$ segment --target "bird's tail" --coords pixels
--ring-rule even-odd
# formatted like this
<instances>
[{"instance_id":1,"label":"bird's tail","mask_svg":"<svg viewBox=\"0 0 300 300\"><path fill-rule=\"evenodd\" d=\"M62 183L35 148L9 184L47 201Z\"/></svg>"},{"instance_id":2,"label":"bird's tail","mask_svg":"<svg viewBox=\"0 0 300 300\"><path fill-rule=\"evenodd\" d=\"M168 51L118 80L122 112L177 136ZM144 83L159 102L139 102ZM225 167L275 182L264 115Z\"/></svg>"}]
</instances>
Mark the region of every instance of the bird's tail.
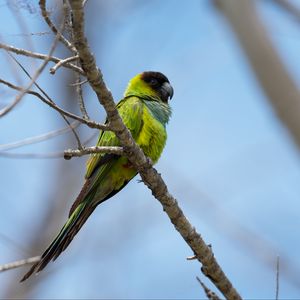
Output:
<instances>
[{"instance_id":1,"label":"bird's tail","mask_svg":"<svg viewBox=\"0 0 300 300\"><path fill-rule=\"evenodd\" d=\"M30 277L33 273L38 272L45 268L45 267L51 260L55 260L68 246L74 237L86 221L90 215L94 210L97 206L88 205L86 201L84 201L77 206L74 210L65 224L57 236L54 240L41 256L41 260L33 265L29 271L24 276L21 280L21 282L25 281L26 279Z\"/></svg>"}]
</instances>

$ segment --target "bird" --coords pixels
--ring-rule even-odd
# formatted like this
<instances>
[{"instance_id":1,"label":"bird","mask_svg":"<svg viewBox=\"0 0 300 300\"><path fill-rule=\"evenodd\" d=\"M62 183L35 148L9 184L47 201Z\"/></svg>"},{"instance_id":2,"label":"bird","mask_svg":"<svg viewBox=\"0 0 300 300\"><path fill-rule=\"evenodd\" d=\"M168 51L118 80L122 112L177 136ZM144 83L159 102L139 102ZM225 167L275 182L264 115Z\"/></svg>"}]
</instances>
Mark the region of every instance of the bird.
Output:
<instances>
[{"instance_id":1,"label":"bird","mask_svg":"<svg viewBox=\"0 0 300 300\"><path fill-rule=\"evenodd\" d=\"M37 273L44 269L51 260L56 260L59 255L67 248L75 236L98 205L103 202L112 197L120 191L137 175L137 171L130 162L126 156L113 154L98 154L91 154L86 164L85 182L79 194L71 207L68 219L55 238L41 256L40 261L36 262L26 274L22 277L21 282L27 280L32 274ZM145 155L151 159L153 163L157 162L165 146L167 137L166 126L170 118L172 113L169 101L173 96L173 88L168 79L164 74L154 71L146 71L137 75L130 80L128 84L123 97L116 106L121 118L126 126L130 131L133 138L143 151ZM97 146L120 146L120 142L114 132L100 130ZM108 120L104 121L107 125Z\"/></svg>"}]
</instances>

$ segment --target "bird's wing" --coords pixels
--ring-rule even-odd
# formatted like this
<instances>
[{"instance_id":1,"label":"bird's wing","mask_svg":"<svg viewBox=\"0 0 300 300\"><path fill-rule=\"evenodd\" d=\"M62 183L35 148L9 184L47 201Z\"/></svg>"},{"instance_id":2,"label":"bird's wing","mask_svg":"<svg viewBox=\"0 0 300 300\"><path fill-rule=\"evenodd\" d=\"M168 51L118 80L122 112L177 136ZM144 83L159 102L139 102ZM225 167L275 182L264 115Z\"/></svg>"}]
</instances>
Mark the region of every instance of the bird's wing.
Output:
<instances>
[{"instance_id":1,"label":"bird's wing","mask_svg":"<svg viewBox=\"0 0 300 300\"><path fill-rule=\"evenodd\" d=\"M86 179L85 183L70 210L69 215L71 216L80 203L93 198L93 194L97 189L103 177L111 168L120 156L113 154L92 154L87 162ZM122 100L118 103L117 108L124 123L131 132L134 139L136 139L142 127L143 101L136 97L129 97ZM107 131L101 131L98 139L97 146L119 146L119 140L113 132Z\"/></svg>"},{"instance_id":2,"label":"bird's wing","mask_svg":"<svg viewBox=\"0 0 300 300\"><path fill-rule=\"evenodd\" d=\"M122 100L118 103L117 108L122 119L126 127L130 130L132 135L134 139L136 139L141 129L142 121L143 104L142 100L137 97L132 96ZM118 157L118 155L112 154L92 154L87 162L86 171L86 179L90 178L97 168L99 171L99 167L106 168L107 165ZM113 132L109 131L100 131L97 146L119 146L119 140Z\"/></svg>"}]
</instances>

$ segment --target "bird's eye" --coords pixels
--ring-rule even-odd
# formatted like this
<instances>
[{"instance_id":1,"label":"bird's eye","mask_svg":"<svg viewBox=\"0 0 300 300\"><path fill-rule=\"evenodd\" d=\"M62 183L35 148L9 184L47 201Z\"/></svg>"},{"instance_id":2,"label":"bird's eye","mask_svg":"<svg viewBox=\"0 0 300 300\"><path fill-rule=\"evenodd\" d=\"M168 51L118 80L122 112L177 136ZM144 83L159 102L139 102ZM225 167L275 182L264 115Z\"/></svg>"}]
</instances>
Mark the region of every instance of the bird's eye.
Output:
<instances>
[{"instance_id":1,"label":"bird's eye","mask_svg":"<svg viewBox=\"0 0 300 300\"><path fill-rule=\"evenodd\" d=\"M154 86L158 85L158 83L157 79L153 78L152 77L149 83L151 83L149 84Z\"/></svg>"}]
</instances>

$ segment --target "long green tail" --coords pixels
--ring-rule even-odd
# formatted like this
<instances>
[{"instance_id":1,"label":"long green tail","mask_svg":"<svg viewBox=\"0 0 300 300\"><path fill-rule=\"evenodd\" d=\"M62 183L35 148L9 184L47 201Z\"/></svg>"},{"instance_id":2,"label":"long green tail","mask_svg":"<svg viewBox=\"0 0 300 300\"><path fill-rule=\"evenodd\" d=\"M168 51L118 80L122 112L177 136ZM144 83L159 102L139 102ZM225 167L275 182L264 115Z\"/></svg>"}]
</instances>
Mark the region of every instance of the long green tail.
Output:
<instances>
[{"instance_id":1,"label":"long green tail","mask_svg":"<svg viewBox=\"0 0 300 300\"><path fill-rule=\"evenodd\" d=\"M97 206L91 206L89 202L86 201L79 204L73 212L57 236L54 240L41 256L41 260L33 265L29 271L24 276L21 280L22 283L24 281L34 273L40 271L45 268L45 267L51 260L55 260L68 246L74 237L81 228L96 207Z\"/></svg>"}]
</instances>

